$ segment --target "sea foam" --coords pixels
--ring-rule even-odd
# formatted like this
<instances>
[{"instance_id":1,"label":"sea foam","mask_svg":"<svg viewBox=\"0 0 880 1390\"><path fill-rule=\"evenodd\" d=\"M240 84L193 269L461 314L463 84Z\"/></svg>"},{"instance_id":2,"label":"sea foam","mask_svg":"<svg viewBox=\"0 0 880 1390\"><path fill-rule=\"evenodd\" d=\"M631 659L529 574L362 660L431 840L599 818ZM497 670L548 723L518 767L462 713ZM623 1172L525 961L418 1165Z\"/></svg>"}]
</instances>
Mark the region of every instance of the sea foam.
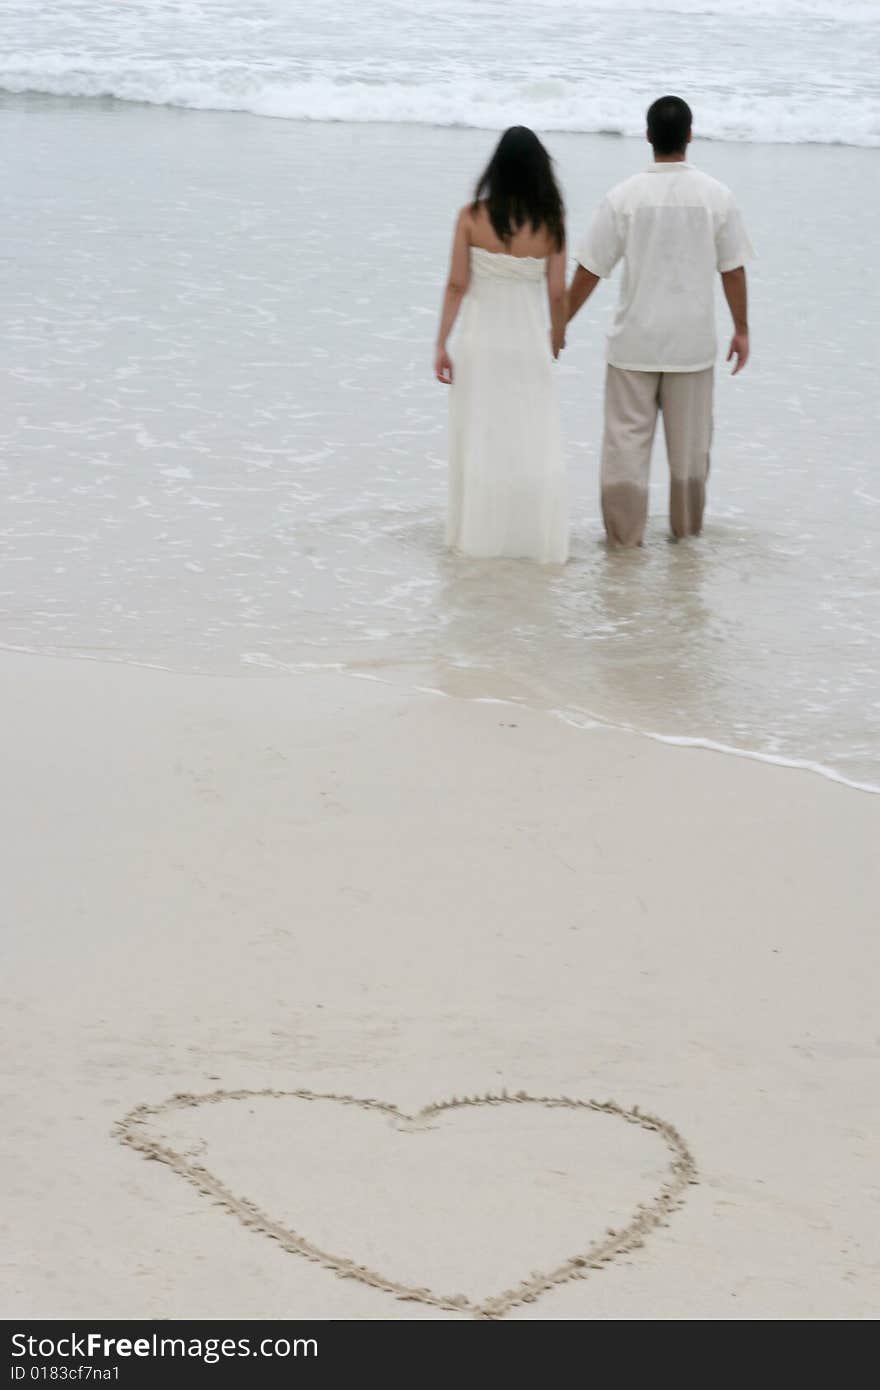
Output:
<instances>
[{"instance_id":1,"label":"sea foam","mask_svg":"<svg viewBox=\"0 0 880 1390\"><path fill-rule=\"evenodd\" d=\"M84 0L73 10L59 0L8 0L0 62L0 90L82 98L106 98L187 108L237 111L290 120L420 124L498 129L519 121L546 130L642 135L646 102L659 90L680 89L692 101L701 137L735 141L880 145L880 92L875 69L880 43L879 0L671 0L546 0L539 6L520 0L422 0L417 7L390 0L333 0L305 15L285 0L254 0L244 17L236 0L193 0L185 6L156 6L149 0Z\"/></svg>"}]
</instances>

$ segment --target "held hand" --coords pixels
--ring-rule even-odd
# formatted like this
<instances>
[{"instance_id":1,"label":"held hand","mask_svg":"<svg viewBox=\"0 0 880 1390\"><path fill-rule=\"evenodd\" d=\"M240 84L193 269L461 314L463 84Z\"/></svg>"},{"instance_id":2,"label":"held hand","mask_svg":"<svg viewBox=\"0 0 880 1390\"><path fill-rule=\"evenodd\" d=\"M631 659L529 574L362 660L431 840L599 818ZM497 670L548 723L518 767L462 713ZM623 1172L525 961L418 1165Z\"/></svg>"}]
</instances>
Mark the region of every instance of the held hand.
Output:
<instances>
[{"instance_id":1,"label":"held hand","mask_svg":"<svg viewBox=\"0 0 880 1390\"><path fill-rule=\"evenodd\" d=\"M436 378L441 384L450 385L453 381L453 365L446 348L438 348L435 356L434 369Z\"/></svg>"},{"instance_id":2,"label":"held hand","mask_svg":"<svg viewBox=\"0 0 880 1390\"><path fill-rule=\"evenodd\" d=\"M736 360L731 374L735 375L745 367L749 358L749 333L736 331L732 337L727 357L728 362L735 358Z\"/></svg>"}]
</instances>

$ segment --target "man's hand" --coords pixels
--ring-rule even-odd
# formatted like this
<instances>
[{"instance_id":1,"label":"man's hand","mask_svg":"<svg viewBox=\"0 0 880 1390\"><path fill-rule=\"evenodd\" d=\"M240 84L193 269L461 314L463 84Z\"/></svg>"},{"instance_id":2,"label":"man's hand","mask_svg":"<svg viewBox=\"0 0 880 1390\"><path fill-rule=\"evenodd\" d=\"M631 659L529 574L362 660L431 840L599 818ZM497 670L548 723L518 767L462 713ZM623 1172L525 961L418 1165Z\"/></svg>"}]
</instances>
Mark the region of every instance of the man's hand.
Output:
<instances>
[{"instance_id":1,"label":"man's hand","mask_svg":"<svg viewBox=\"0 0 880 1390\"><path fill-rule=\"evenodd\" d=\"M737 375L748 363L750 349L748 331L736 331L731 340L726 362L736 359L731 375Z\"/></svg>"},{"instance_id":2,"label":"man's hand","mask_svg":"<svg viewBox=\"0 0 880 1390\"><path fill-rule=\"evenodd\" d=\"M453 365L446 348L438 348L435 355L434 369L436 378L441 384L450 385L453 381Z\"/></svg>"}]
</instances>

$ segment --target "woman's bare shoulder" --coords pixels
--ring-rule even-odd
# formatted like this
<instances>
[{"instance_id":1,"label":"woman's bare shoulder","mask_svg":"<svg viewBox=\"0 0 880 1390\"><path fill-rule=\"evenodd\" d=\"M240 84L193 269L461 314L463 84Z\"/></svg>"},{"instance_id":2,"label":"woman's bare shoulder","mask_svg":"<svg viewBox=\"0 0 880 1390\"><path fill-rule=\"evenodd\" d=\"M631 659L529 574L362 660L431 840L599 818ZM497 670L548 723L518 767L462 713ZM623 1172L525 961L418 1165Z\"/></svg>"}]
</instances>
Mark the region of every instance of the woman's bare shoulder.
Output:
<instances>
[{"instance_id":1,"label":"woman's bare shoulder","mask_svg":"<svg viewBox=\"0 0 880 1390\"><path fill-rule=\"evenodd\" d=\"M461 216L467 219L465 223L469 240L472 245L492 251L504 251L504 245L496 232L484 201L480 201L469 205L462 210Z\"/></svg>"},{"instance_id":2,"label":"woman's bare shoulder","mask_svg":"<svg viewBox=\"0 0 880 1390\"><path fill-rule=\"evenodd\" d=\"M461 208L458 215L458 225L464 227L469 234L478 228L485 215L482 203L469 203Z\"/></svg>"}]
</instances>

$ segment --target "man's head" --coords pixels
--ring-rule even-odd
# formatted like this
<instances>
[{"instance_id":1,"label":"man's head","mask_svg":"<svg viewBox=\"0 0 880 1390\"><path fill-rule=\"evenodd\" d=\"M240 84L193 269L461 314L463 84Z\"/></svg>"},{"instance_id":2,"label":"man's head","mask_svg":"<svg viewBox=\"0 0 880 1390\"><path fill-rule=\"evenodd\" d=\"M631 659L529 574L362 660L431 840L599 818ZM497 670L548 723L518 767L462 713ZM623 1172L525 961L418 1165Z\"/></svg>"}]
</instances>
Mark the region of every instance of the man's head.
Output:
<instances>
[{"instance_id":1,"label":"man's head","mask_svg":"<svg viewBox=\"0 0 880 1390\"><path fill-rule=\"evenodd\" d=\"M677 96L668 95L657 99L649 108L647 114L647 136L657 157L664 158L683 156L691 139L692 113L686 102Z\"/></svg>"}]
</instances>

